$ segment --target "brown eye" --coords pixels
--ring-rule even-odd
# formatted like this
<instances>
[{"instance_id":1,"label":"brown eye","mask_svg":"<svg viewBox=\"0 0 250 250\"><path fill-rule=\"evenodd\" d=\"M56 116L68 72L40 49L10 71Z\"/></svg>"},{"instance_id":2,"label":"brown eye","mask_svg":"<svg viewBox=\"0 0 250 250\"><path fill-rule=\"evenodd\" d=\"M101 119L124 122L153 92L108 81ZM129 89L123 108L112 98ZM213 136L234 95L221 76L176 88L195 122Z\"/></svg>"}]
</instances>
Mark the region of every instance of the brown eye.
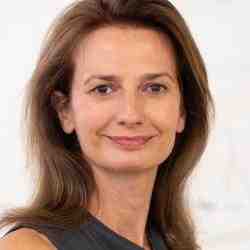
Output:
<instances>
[{"instance_id":1,"label":"brown eye","mask_svg":"<svg viewBox=\"0 0 250 250\"><path fill-rule=\"evenodd\" d=\"M108 91L109 88L110 90L112 86L111 85L103 84L101 85L99 85L90 91L91 92L96 92L98 94L102 95L106 95L111 93L112 92Z\"/></svg>"},{"instance_id":2,"label":"brown eye","mask_svg":"<svg viewBox=\"0 0 250 250\"><path fill-rule=\"evenodd\" d=\"M147 88L151 88L151 92L154 93L158 94L159 93L163 92L167 90L167 87L165 85L159 84L155 83L157 84L152 84L148 86L147 87Z\"/></svg>"}]
</instances>

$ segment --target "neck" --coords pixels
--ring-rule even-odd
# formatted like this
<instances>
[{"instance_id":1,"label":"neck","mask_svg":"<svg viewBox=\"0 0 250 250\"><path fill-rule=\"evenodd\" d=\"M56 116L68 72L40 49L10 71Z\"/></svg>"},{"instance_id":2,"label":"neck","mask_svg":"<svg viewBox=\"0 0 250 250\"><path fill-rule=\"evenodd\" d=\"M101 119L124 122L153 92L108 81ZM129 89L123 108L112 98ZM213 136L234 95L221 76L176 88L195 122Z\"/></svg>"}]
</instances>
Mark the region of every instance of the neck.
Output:
<instances>
[{"instance_id":1,"label":"neck","mask_svg":"<svg viewBox=\"0 0 250 250\"><path fill-rule=\"evenodd\" d=\"M122 174L117 172L111 173L97 167L94 172L98 190L91 198L89 209L89 212L96 217L111 229L120 235L126 238L139 246L144 247L149 245L146 236L146 227L152 192L156 175L157 169L156 167L147 169L139 173Z\"/></svg>"}]
</instances>

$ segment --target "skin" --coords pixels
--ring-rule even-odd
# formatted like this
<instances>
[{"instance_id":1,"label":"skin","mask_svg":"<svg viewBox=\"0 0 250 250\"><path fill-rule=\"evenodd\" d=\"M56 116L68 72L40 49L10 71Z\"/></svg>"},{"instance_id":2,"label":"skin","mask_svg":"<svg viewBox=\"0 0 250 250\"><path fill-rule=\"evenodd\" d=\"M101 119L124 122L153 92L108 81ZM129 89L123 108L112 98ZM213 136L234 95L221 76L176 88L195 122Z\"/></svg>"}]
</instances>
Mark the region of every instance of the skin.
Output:
<instances>
[{"instance_id":1,"label":"skin","mask_svg":"<svg viewBox=\"0 0 250 250\"><path fill-rule=\"evenodd\" d=\"M71 99L68 106L58 109L58 114L63 130L69 134L75 130L85 157L92 169L95 177L99 193L99 204L97 197L97 191L93 196L89 207L89 211L115 232L140 246L147 246L147 241L145 229L153 186L159 164L166 160L172 151L177 133L181 133L185 126L185 115L181 106L181 96L177 76L176 58L172 44L169 38L158 32L150 29L118 26L110 26L101 28L91 33L81 42L80 46L74 55L74 60L76 65L72 85ZM139 150L130 151L118 146L106 136L134 136L136 135L155 135L152 139ZM93 74L103 74L116 75L118 79L108 80L93 79L86 84L86 80ZM162 71L168 74L151 80L143 80L142 75L148 73L161 73ZM101 85L106 85L100 89L95 88ZM154 86L153 84L161 84L161 87Z\"/></svg>"},{"instance_id":2,"label":"skin","mask_svg":"<svg viewBox=\"0 0 250 250\"><path fill-rule=\"evenodd\" d=\"M46 236L43 235L32 229L24 228L15 231L7 235L0 240L0 249L3 250L29 250L33 249L40 250L56 250L57 248L48 240Z\"/></svg>"}]
</instances>

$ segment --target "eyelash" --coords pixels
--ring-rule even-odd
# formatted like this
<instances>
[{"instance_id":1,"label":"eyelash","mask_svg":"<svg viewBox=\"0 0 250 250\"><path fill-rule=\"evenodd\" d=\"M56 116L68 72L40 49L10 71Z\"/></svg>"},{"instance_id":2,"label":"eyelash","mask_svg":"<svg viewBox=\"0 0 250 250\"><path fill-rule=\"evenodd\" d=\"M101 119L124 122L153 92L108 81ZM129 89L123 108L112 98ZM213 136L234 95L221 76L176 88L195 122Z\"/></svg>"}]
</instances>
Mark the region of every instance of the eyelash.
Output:
<instances>
[{"instance_id":1,"label":"eyelash","mask_svg":"<svg viewBox=\"0 0 250 250\"><path fill-rule=\"evenodd\" d=\"M107 87L112 87L112 85L102 84L97 86L93 89L89 91L92 92L97 92L96 90L100 89L104 87L104 88ZM168 88L164 85L156 83L152 84L146 87L148 87L157 86L162 88L164 89L164 93L167 89ZM98 94L103 95L107 95L105 94L98 92ZM158 92L156 94L160 93L160 91L156 91Z\"/></svg>"}]
</instances>

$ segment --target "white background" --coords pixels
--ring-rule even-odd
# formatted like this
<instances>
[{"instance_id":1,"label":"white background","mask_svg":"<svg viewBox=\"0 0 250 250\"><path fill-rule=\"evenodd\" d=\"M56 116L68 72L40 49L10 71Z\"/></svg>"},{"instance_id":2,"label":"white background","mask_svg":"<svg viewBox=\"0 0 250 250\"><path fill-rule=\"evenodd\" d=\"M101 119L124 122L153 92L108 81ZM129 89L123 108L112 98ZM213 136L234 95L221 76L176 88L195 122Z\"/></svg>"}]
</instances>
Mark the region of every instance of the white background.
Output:
<instances>
[{"instance_id":1,"label":"white background","mask_svg":"<svg viewBox=\"0 0 250 250\"><path fill-rule=\"evenodd\" d=\"M250 40L250 34L249 30L250 20L249 13L250 5L248 0L212 0L208 1L190 0L175 0L173 2L184 16L196 40L207 65L211 89L216 105L216 119L207 149L192 179L190 193L191 202L198 227L198 235L204 250L221 250L225 249L250 250L250 167L249 160L250 138L250 52L249 48ZM1 2L0 17L0 67L1 71L0 112L0 140L1 162L0 187L0 213L8 207L25 204L29 196L32 186L29 178L25 171L22 145L20 124L23 89L33 70L44 35L55 16L68 4L72 2L68 0L18 1Z\"/></svg>"}]
</instances>

